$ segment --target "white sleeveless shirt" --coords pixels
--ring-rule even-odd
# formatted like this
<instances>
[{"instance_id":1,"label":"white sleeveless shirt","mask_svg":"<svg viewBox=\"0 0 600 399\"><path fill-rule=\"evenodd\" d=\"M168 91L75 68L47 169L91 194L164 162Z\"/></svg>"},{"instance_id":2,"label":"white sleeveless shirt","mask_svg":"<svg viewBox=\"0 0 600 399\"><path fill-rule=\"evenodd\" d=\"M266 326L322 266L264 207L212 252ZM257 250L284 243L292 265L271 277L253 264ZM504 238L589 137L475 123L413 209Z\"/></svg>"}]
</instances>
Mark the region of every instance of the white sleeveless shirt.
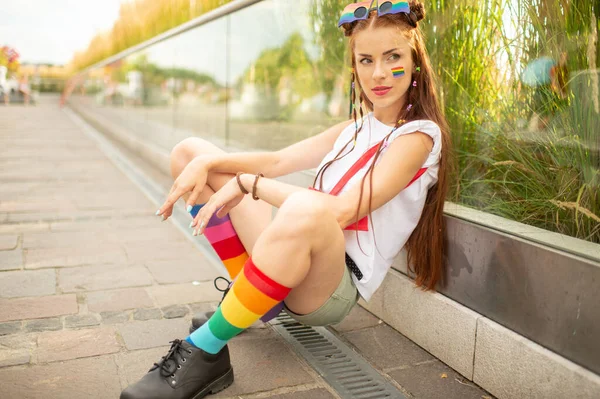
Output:
<instances>
[{"instance_id":1,"label":"white sleeveless shirt","mask_svg":"<svg viewBox=\"0 0 600 399\"><path fill-rule=\"evenodd\" d=\"M389 138L389 144L398 136L416 132L422 132L432 137L434 143L432 151L421 168L428 168L418 179L381 207L372 212L368 231L358 231L358 241L356 230L344 230L346 245L346 251L362 272L363 278L359 281L353 273L353 279L361 296L368 301L381 284L391 265L417 225L422 212L428 191L437 181L441 148L441 131L437 124L429 120L418 120L407 123L396 130ZM367 150L382 140L393 129L375 118L371 112L363 118L363 128L357 138L356 148L345 157L333 163L324 173L322 192L329 193L343 176ZM332 150L323 158L319 169L327 162L333 159L340 150L354 135L355 127L353 123L344 129L336 141ZM354 184L359 184L372 163L372 159L354 175L339 193L347 192ZM384 148L379 161L388 149ZM352 147L350 143L345 153Z\"/></svg>"}]
</instances>

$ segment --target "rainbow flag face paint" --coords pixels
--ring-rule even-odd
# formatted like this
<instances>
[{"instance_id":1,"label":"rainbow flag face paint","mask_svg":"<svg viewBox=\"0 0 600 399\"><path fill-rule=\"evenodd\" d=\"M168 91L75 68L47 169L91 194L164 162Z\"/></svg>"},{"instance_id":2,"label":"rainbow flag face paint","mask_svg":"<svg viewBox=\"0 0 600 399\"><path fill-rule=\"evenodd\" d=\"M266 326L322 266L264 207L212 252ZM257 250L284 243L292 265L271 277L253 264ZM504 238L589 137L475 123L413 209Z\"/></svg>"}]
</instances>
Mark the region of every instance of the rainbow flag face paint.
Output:
<instances>
[{"instance_id":1,"label":"rainbow flag face paint","mask_svg":"<svg viewBox=\"0 0 600 399\"><path fill-rule=\"evenodd\" d=\"M401 67L392 68L393 77L396 78L398 78L404 75L405 74L405 70L404 67L401 66Z\"/></svg>"},{"instance_id":2,"label":"rainbow flag face paint","mask_svg":"<svg viewBox=\"0 0 600 399\"><path fill-rule=\"evenodd\" d=\"M410 8L406 0L387 0L383 1L377 0L371 0L358 3L354 3L350 4L344 8L342 15L338 23L338 28L344 24L353 22L359 20L363 20L367 19L370 11L376 9L379 17L380 16L388 14L405 13L410 13Z\"/></svg>"}]
</instances>

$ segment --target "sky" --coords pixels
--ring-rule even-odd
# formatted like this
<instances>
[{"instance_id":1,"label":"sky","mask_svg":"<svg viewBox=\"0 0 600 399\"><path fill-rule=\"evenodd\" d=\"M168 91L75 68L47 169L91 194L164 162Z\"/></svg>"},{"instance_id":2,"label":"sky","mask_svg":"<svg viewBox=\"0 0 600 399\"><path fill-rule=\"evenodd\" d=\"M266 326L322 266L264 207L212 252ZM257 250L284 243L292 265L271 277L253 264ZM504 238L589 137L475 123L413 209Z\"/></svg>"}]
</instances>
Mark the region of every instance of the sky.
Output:
<instances>
[{"instance_id":1,"label":"sky","mask_svg":"<svg viewBox=\"0 0 600 399\"><path fill-rule=\"evenodd\" d=\"M124 0L15 0L11 1L0 1L0 46L7 45L16 49L21 55L21 63L39 63L64 64L69 62L76 51L85 50L93 37L100 32L110 30L117 19L120 5Z\"/></svg>"}]
</instances>

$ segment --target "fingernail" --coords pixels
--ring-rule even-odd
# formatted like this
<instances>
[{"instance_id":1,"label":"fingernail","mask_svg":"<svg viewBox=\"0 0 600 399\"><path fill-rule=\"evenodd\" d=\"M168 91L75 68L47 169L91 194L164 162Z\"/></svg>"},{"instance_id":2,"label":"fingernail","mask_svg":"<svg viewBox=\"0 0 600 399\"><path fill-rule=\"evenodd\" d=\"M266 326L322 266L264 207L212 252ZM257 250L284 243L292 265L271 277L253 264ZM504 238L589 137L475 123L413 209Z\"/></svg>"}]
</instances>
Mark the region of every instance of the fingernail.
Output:
<instances>
[{"instance_id":1,"label":"fingernail","mask_svg":"<svg viewBox=\"0 0 600 399\"><path fill-rule=\"evenodd\" d=\"M191 205L187 205L187 208L186 209L188 213L190 213L193 207Z\"/></svg>"},{"instance_id":2,"label":"fingernail","mask_svg":"<svg viewBox=\"0 0 600 399\"><path fill-rule=\"evenodd\" d=\"M163 219L162 220L163 222L167 220L167 219L166 215L163 215Z\"/></svg>"},{"instance_id":3,"label":"fingernail","mask_svg":"<svg viewBox=\"0 0 600 399\"><path fill-rule=\"evenodd\" d=\"M198 234L197 235L198 231L196 230L193 231L193 236L197 236Z\"/></svg>"},{"instance_id":4,"label":"fingernail","mask_svg":"<svg viewBox=\"0 0 600 399\"><path fill-rule=\"evenodd\" d=\"M204 225L204 221L202 221L199 227L199 231L200 230L202 229Z\"/></svg>"},{"instance_id":5,"label":"fingernail","mask_svg":"<svg viewBox=\"0 0 600 399\"><path fill-rule=\"evenodd\" d=\"M189 228L192 228L194 222L192 221L191 223L190 221Z\"/></svg>"},{"instance_id":6,"label":"fingernail","mask_svg":"<svg viewBox=\"0 0 600 399\"><path fill-rule=\"evenodd\" d=\"M160 210L157 210L155 214L156 215L158 216L160 214Z\"/></svg>"}]
</instances>

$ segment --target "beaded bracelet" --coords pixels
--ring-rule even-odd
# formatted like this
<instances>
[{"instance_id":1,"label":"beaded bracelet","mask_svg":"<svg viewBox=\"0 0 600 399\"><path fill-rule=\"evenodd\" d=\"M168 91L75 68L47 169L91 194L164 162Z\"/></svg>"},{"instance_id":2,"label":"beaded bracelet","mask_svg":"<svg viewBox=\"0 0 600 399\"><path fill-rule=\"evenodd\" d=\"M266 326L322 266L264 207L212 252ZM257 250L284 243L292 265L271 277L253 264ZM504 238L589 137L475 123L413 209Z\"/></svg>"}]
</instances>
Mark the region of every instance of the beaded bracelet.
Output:
<instances>
[{"instance_id":1,"label":"beaded bracelet","mask_svg":"<svg viewBox=\"0 0 600 399\"><path fill-rule=\"evenodd\" d=\"M240 177L240 175L244 172L238 172L236 175L236 179L241 191L244 195L249 193L249 191L245 189L241 182Z\"/></svg>"},{"instance_id":2,"label":"beaded bracelet","mask_svg":"<svg viewBox=\"0 0 600 399\"><path fill-rule=\"evenodd\" d=\"M260 173L256 175L252 190L252 198L255 200L259 200L259 198L256 194L257 183L260 177L264 177L265 176L261 173Z\"/></svg>"}]
</instances>

